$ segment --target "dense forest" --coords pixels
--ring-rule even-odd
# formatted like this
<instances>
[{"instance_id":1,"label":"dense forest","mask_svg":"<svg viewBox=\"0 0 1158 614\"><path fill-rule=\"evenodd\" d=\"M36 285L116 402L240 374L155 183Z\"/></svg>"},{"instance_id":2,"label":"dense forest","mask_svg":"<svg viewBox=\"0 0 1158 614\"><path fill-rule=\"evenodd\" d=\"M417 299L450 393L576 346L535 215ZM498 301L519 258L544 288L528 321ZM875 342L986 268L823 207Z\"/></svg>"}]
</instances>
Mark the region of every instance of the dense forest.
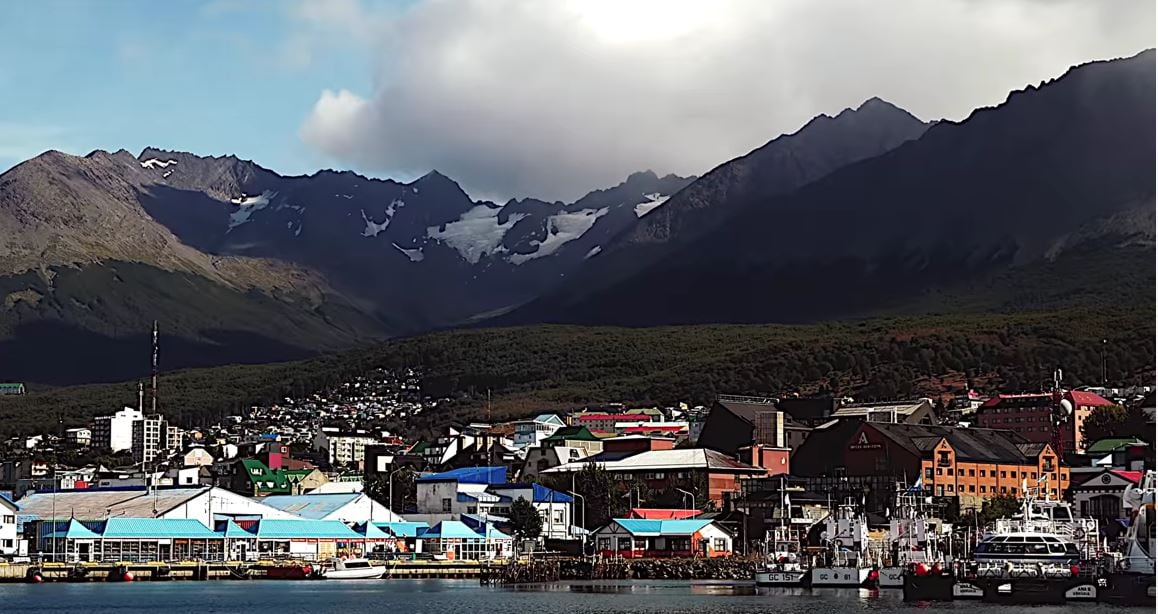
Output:
<instances>
[{"instance_id":1,"label":"dense forest","mask_svg":"<svg viewBox=\"0 0 1158 614\"><path fill-rule=\"evenodd\" d=\"M406 425L413 432L481 416L489 389L494 419L551 409L619 401L643 404L710 401L716 394L841 394L864 400L957 393L967 385L987 392L1039 389L1057 367L1064 369L1066 386L1101 383L1103 338L1108 379L1114 383L1153 383L1155 359L1155 314L1153 309L1074 308L1069 310L999 315L965 315L878 319L814 325L720 325L631 328L556 326L454 330L392 341L373 347L301 362L188 370L162 375L159 394L161 411L184 426L207 424L250 405L323 390L376 367L420 369L424 394L449 399L436 414ZM136 402L136 382L32 391L25 397L0 398L0 434L44 432L78 424Z\"/></svg>"}]
</instances>

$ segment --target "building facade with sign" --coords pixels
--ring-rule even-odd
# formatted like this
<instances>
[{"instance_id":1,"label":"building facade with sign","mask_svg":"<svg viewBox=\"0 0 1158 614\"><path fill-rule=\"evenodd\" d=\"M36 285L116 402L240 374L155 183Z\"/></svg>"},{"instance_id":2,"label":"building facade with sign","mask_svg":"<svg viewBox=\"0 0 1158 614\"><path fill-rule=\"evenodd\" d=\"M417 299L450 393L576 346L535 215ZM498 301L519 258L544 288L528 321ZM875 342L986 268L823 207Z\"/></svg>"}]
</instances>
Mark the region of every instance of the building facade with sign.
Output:
<instances>
[{"instance_id":1,"label":"building facade with sign","mask_svg":"<svg viewBox=\"0 0 1158 614\"><path fill-rule=\"evenodd\" d=\"M1069 486L1069 470L1061 466L1050 444L1034 444L1009 431L929 425L842 421L823 429L817 429L793 459L793 474L808 477L821 477L835 482L864 483L863 497L876 500L878 510L888 505L893 495L892 489L879 493L888 484L919 484L929 495L956 498L961 507L978 507L986 498L1019 493L1022 481L1048 480L1056 497Z\"/></svg>"}]
</instances>

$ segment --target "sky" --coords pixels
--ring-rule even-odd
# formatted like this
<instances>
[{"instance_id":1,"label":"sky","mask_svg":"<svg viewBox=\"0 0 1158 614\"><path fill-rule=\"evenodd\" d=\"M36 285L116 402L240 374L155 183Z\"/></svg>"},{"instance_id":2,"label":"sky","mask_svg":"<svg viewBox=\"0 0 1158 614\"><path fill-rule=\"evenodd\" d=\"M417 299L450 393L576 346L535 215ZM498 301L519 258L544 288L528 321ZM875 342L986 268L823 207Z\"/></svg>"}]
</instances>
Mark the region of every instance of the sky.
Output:
<instances>
[{"instance_id":1,"label":"sky","mask_svg":"<svg viewBox=\"0 0 1158 614\"><path fill-rule=\"evenodd\" d=\"M152 146L207 155L235 154L287 175L334 167L408 181L434 168L455 179L475 198L537 197L570 201L593 189L615 185L636 170L698 174L798 128L819 113L832 115L877 95L924 119L964 119L974 108L999 104L1012 91L1056 77L1077 63L1126 56L1156 45L1154 0L574 0L214 0L184 2L41 0L0 3L0 171L51 148L75 154Z\"/></svg>"}]
</instances>

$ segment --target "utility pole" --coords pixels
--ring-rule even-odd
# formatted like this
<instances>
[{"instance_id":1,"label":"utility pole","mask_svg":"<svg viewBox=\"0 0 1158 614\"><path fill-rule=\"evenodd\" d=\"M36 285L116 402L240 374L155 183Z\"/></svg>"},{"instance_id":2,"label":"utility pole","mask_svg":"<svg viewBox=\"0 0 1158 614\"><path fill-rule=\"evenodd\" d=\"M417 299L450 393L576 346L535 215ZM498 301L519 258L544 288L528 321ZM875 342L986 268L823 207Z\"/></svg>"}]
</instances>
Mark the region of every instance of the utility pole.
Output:
<instances>
[{"instance_id":1,"label":"utility pole","mask_svg":"<svg viewBox=\"0 0 1158 614\"><path fill-rule=\"evenodd\" d=\"M1102 364L1102 384L1104 388L1108 385L1106 363L1106 359L1107 339L1102 339L1102 350L1101 354Z\"/></svg>"}]
</instances>

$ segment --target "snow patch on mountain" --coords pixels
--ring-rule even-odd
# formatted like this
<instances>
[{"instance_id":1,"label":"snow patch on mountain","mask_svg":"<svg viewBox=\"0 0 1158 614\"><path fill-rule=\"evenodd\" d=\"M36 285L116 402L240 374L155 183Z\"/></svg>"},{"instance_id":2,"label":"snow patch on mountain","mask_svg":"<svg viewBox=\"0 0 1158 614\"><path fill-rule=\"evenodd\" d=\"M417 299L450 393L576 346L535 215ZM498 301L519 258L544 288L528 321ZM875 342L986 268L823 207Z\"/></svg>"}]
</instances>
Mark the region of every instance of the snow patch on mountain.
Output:
<instances>
[{"instance_id":1,"label":"snow patch on mountain","mask_svg":"<svg viewBox=\"0 0 1158 614\"><path fill-rule=\"evenodd\" d=\"M642 217L652 210L662 205L668 200L670 196L662 196L658 193L649 193L643 195L646 200L634 206L634 212L637 217Z\"/></svg>"},{"instance_id":2,"label":"snow patch on mountain","mask_svg":"<svg viewBox=\"0 0 1158 614\"><path fill-rule=\"evenodd\" d=\"M584 259L588 259L598 254L602 251L602 246L596 245L588 251L584 257Z\"/></svg>"},{"instance_id":3,"label":"snow patch on mountain","mask_svg":"<svg viewBox=\"0 0 1158 614\"><path fill-rule=\"evenodd\" d=\"M503 251L500 245L506 232L527 215L520 213L510 215L505 223L499 223L498 218L500 208L493 208L486 205L477 205L461 215L458 220L446 223L441 226L432 226L427 228L427 237L439 241L456 250L466 260L472 264L477 264L483 255Z\"/></svg>"},{"instance_id":4,"label":"snow patch on mountain","mask_svg":"<svg viewBox=\"0 0 1158 614\"><path fill-rule=\"evenodd\" d=\"M260 195L255 196L245 195L231 199L231 203L238 206L237 210L230 214L230 220L227 232L249 221L252 215L258 211L268 206L277 193L273 191L267 190Z\"/></svg>"},{"instance_id":5,"label":"snow patch on mountain","mask_svg":"<svg viewBox=\"0 0 1158 614\"><path fill-rule=\"evenodd\" d=\"M177 160L162 160L155 158L151 158L140 163L141 167L148 169L165 168L171 165L177 165Z\"/></svg>"},{"instance_id":6,"label":"snow patch on mountain","mask_svg":"<svg viewBox=\"0 0 1158 614\"><path fill-rule=\"evenodd\" d=\"M574 212L561 213L547 218L546 223L547 234L543 241L533 241L531 245L536 246L536 251L526 254L512 254L507 260L516 265L553 254L566 243L579 238L589 230L599 218L608 213L608 207L599 209L585 209Z\"/></svg>"},{"instance_id":7,"label":"snow patch on mountain","mask_svg":"<svg viewBox=\"0 0 1158 614\"><path fill-rule=\"evenodd\" d=\"M389 204L385 210L385 219L380 223L375 222L367 216L364 210L361 210L362 218L365 223L365 227L362 233L362 237L375 237L379 234L387 229L397 209L405 205L405 202L400 199L395 199Z\"/></svg>"},{"instance_id":8,"label":"snow patch on mountain","mask_svg":"<svg viewBox=\"0 0 1158 614\"><path fill-rule=\"evenodd\" d=\"M401 252L412 262L421 262L425 257L422 251L422 248L417 248L409 249L401 246L396 243L392 243L393 246Z\"/></svg>"}]
</instances>

